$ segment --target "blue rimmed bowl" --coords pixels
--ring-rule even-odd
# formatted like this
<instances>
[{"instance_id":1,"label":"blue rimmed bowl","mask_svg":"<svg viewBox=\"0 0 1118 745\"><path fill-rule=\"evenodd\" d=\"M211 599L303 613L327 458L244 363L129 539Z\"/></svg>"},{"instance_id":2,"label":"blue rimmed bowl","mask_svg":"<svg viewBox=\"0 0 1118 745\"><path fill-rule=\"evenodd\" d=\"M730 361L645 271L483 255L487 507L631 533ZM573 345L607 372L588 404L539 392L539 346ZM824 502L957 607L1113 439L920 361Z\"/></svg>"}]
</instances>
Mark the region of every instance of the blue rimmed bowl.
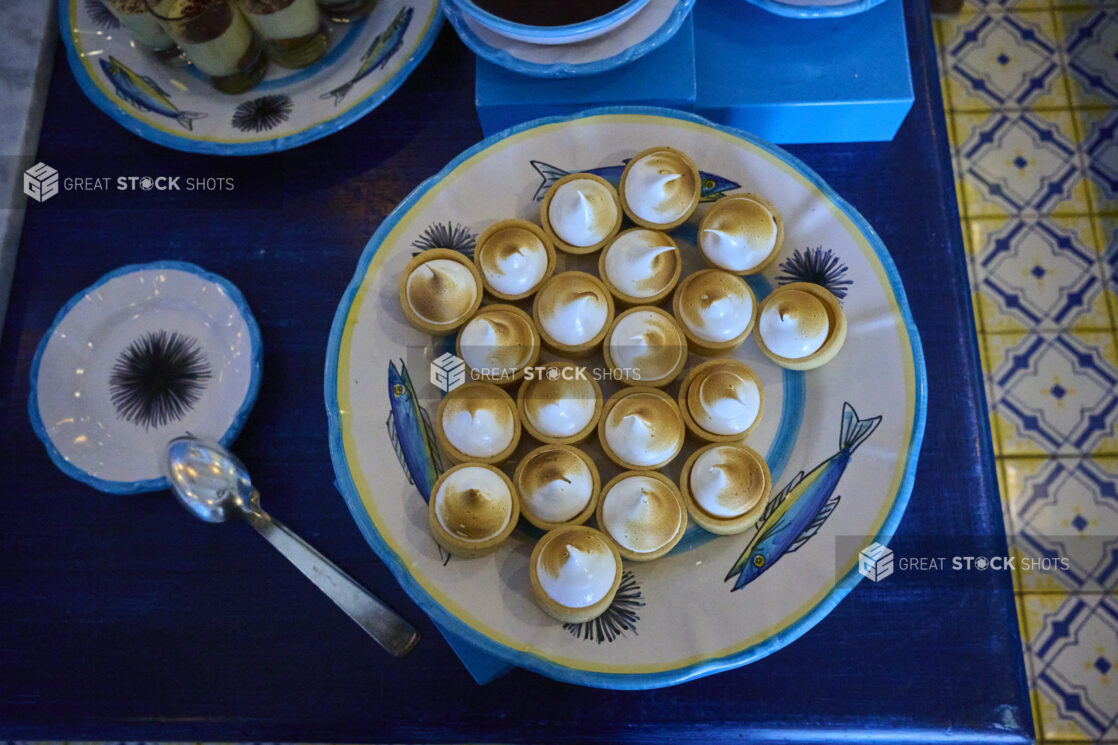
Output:
<instances>
[{"instance_id":1,"label":"blue rimmed bowl","mask_svg":"<svg viewBox=\"0 0 1118 745\"><path fill-rule=\"evenodd\" d=\"M629 0L619 7L605 14L579 23L554 26L542 26L525 24L512 21L485 10L471 0L447 0L456 3L461 10L487 29L515 41L544 45L559 45L575 43L592 39L615 29L629 20L649 2L649 0Z\"/></svg>"},{"instance_id":2,"label":"blue rimmed bowl","mask_svg":"<svg viewBox=\"0 0 1118 745\"><path fill-rule=\"evenodd\" d=\"M265 79L253 90L232 96L217 92L194 66L174 67L162 63L138 47L99 0L58 0L61 31L71 69L82 91L96 106L128 130L152 142L178 150L217 155L254 155L297 147L342 129L376 108L400 86L428 52L442 24L439 0L381 0L370 15L351 24L329 24L330 48L320 61L305 69L289 70L272 65Z\"/></svg>"}]
</instances>

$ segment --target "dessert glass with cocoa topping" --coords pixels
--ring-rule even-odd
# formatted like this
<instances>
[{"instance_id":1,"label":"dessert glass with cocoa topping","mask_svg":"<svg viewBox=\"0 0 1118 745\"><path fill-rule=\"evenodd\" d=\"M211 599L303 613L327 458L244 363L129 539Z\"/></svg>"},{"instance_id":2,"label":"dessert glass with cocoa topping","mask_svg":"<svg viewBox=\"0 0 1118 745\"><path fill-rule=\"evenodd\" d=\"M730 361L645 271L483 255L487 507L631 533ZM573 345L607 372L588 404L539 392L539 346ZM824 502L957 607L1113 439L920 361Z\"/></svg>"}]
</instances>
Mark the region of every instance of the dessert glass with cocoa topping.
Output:
<instances>
[{"instance_id":1,"label":"dessert glass with cocoa topping","mask_svg":"<svg viewBox=\"0 0 1118 745\"><path fill-rule=\"evenodd\" d=\"M171 36L179 45L193 64L208 77L210 84L219 91L228 94L242 93L256 86L267 72L267 59L248 22L231 0L170 0L166 8L166 15L155 14L164 21Z\"/></svg>"},{"instance_id":2,"label":"dessert glass with cocoa topping","mask_svg":"<svg viewBox=\"0 0 1118 745\"><path fill-rule=\"evenodd\" d=\"M264 42L270 59L278 65L293 69L306 67L316 62L324 56L329 45L324 23L314 0L237 0L239 6L252 28Z\"/></svg>"},{"instance_id":3,"label":"dessert glass with cocoa topping","mask_svg":"<svg viewBox=\"0 0 1118 745\"><path fill-rule=\"evenodd\" d=\"M186 62L182 52L163 24L152 11L161 12L169 5L170 0L106 0L105 6L129 33L134 43L138 46L150 52L158 59L165 62Z\"/></svg>"}]
</instances>

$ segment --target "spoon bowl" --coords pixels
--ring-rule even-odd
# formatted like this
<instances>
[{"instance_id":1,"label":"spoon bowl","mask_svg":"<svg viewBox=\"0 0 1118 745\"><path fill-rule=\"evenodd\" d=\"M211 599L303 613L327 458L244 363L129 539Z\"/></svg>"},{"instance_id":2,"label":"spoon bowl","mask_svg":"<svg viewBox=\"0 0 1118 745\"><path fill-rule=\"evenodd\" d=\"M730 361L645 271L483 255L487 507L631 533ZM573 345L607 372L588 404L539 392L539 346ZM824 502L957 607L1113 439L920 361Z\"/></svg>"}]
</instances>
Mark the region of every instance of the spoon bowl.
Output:
<instances>
[{"instance_id":1,"label":"spoon bowl","mask_svg":"<svg viewBox=\"0 0 1118 745\"><path fill-rule=\"evenodd\" d=\"M246 468L238 458L219 444L196 437L181 437L171 441L167 455L167 477L174 494L188 511L206 522L219 523L229 519L231 511L239 511L242 505L252 500L253 488Z\"/></svg>"}]
</instances>

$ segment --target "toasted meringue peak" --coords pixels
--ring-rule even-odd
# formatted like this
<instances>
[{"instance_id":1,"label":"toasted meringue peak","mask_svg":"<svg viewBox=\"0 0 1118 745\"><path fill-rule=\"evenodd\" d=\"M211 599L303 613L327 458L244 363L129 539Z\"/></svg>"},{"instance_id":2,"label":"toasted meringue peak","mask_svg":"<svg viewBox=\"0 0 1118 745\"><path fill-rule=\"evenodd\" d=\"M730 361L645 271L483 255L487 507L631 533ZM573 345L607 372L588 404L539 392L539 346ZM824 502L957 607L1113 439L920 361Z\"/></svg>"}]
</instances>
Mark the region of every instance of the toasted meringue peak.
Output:
<instances>
[{"instance_id":1,"label":"toasted meringue peak","mask_svg":"<svg viewBox=\"0 0 1118 745\"><path fill-rule=\"evenodd\" d=\"M661 311L650 309L637 309L628 312L618 320L607 341L613 366L624 371L633 371L629 375L633 380L655 382L663 379L676 369L686 352L686 343L671 317Z\"/></svg>"},{"instance_id":2,"label":"toasted meringue peak","mask_svg":"<svg viewBox=\"0 0 1118 745\"><path fill-rule=\"evenodd\" d=\"M551 523L560 523L572 520L585 510L593 495L594 483L590 469L581 458L566 449L543 447L530 454L520 470L517 485L523 509L542 520Z\"/></svg>"},{"instance_id":3,"label":"toasted meringue peak","mask_svg":"<svg viewBox=\"0 0 1118 745\"><path fill-rule=\"evenodd\" d=\"M692 467L689 478L689 489L696 503L702 511L715 518L730 519L743 515L758 504L765 496L765 478L763 468L751 451L738 445L725 445L711 448L698 457Z\"/></svg>"},{"instance_id":4,"label":"toasted meringue peak","mask_svg":"<svg viewBox=\"0 0 1118 745\"><path fill-rule=\"evenodd\" d=\"M589 247L601 242L610 234L617 222L618 208L609 187L592 178L576 178L559 185L551 199L547 213L551 229L559 239L572 246L579 247Z\"/></svg>"},{"instance_id":5,"label":"toasted meringue peak","mask_svg":"<svg viewBox=\"0 0 1118 745\"><path fill-rule=\"evenodd\" d=\"M512 225L500 228L487 237L484 243L476 248L478 263L489 286L499 293L510 296L522 295L537 287L547 273L549 256L542 239L530 230Z\"/></svg>"},{"instance_id":6,"label":"toasted meringue peak","mask_svg":"<svg viewBox=\"0 0 1118 745\"><path fill-rule=\"evenodd\" d=\"M620 396L606 415L603 431L606 443L621 460L638 467L650 467L657 466L672 458L680 449L684 436L684 427L680 413L670 400L644 390Z\"/></svg>"},{"instance_id":7,"label":"toasted meringue peak","mask_svg":"<svg viewBox=\"0 0 1118 745\"><path fill-rule=\"evenodd\" d=\"M679 251L665 234L653 230L637 229L623 233L609 245L606 251L603 262L604 277L620 292L633 298L650 298L662 292L671 285L677 274L680 263Z\"/></svg>"},{"instance_id":8,"label":"toasted meringue peak","mask_svg":"<svg viewBox=\"0 0 1118 745\"><path fill-rule=\"evenodd\" d=\"M543 591L556 603L571 608L584 608L599 602L609 594L620 568L616 557L604 538L595 531L564 531L544 538L547 542L540 550L537 560L537 578Z\"/></svg>"},{"instance_id":9,"label":"toasted meringue peak","mask_svg":"<svg viewBox=\"0 0 1118 745\"><path fill-rule=\"evenodd\" d=\"M499 455L512 443L515 436L516 414L512 399L494 386L459 387L447 395L441 419L441 425L446 439L464 455L475 458L489 458Z\"/></svg>"},{"instance_id":10,"label":"toasted meringue peak","mask_svg":"<svg viewBox=\"0 0 1118 745\"><path fill-rule=\"evenodd\" d=\"M468 366L476 370L486 370L490 376L511 375L527 364L531 357L536 342L534 330L529 319L509 310L497 309L479 313L465 325L459 335L458 344L462 357Z\"/></svg>"},{"instance_id":11,"label":"toasted meringue peak","mask_svg":"<svg viewBox=\"0 0 1118 745\"><path fill-rule=\"evenodd\" d=\"M761 392L755 380L731 364L718 365L702 370L692 379L687 392L687 402L688 410L698 426L714 435L736 435L746 432L755 422L760 412L761 402Z\"/></svg>"},{"instance_id":12,"label":"toasted meringue peak","mask_svg":"<svg viewBox=\"0 0 1118 745\"><path fill-rule=\"evenodd\" d=\"M588 343L600 333L609 321L609 301L603 286L594 281L592 277L583 273L567 272L555 276L540 292L537 298L540 325L552 339L561 344L575 346Z\"/></svg>"},{"instance_id":13,"label":"toasted meringue peak","mask_svg":"<svg viewBox=\"0 0 1118 745\"><path fill-rule=\"evenodd\" d=\"M776 290L765 303L758 322L758 332L765 345L776 355L790 359L800 359L808 356L819 350L826 341L830 330L830 323L826 306L822 300L809 292L796 289Z\"/></svg>"},{"instance_id":14,"label":"toasted meringue peak","mask_svg":"<svg viewBox=\"0 0 1118 745\"><path fill-rule=\"evenodd\" d=\"M632 475L617 482L603 495L602 516L604 529L624 548L635 553L650 553L665 547L678 532L684 517L681 505L668 486L656 479L646 475Z\"/></svg>"},{"instance_id":15,"label":"toasted meringue peak","mask_svg":"<svg viewBox=\"0 0 1118 745\"><path fill-rule=\"evenodd\" d=\"M748 328L754 312L752 295L743 279L719 270L708 270L688 277L679 295L679 311L680 319L690 333L702 341L713 343L729 342L742 334Z\"/></svg>"},{"instance_id":16,"label":"toasted meringue peak","mask_svg":"<svg viewBox=\"0 0 1118 745\"><path fill-rule=\"evenodd\" d=\"M408 277L406 285L406 301L417 316L430 323L441 324L454 322L468 314L479 292L474 276L466 266L451 259L440 258L425 262L416 267Z\"/></svg>"},{"instance_id":17,"label":"toasted meringue peak","mask_svg":"<svg viewBox=\"0 0 1118 745\"><path fill-rule=\"evenodd\" d=\"M716 203L704 221L699 237L699 246L706 258L717 267L733 272L746 272L762 264L775 249L778 235L778 226L776 218L768 206L748 196L725 198Z\"/></svg>"},{"instance_id":18,"label":"toasted meringue peak","mask_svg":"<svg viewBox=\"0 0 1118 745\"><path fill-rule=\"evenodd\" d=\"M512 513L512 497L507 484L494 469L480 465L461 468L448 475L441 484L439 489L432 497L435 501L435 513L442 528L462 541L479 542L492 538L502 532L508 524Z\"/></svg>"},{"instance_id":19,"label":"toasted meringue peak","mask_svg":"<svg viewBox=\"0 0 1118 745\"><path fill-rule=\"evenodd\" d=\"M559 367L545 366L545 373L523 383L524 414L529 423L541 434L548 437L561 438L571 437L583 431L592 421L597 403L597 396L594 386L587 377L564 377L559 371L552 377L548 375L550 370L562 371Z\"/></svg>"},{"instance_id":20,"label":"toasted meringue peak","mask_svg":"<svg viewBox=\"0 0 1118 745\"><path fill-rule=\"evenodd\" d=\"M666 225L682 218L695 204L697 192L695 174L690 164L679 154L666 149L644 155L630 165L622 187L628 207L631 213L641 220L654 225Z\"/></svg>"}]
</instances>

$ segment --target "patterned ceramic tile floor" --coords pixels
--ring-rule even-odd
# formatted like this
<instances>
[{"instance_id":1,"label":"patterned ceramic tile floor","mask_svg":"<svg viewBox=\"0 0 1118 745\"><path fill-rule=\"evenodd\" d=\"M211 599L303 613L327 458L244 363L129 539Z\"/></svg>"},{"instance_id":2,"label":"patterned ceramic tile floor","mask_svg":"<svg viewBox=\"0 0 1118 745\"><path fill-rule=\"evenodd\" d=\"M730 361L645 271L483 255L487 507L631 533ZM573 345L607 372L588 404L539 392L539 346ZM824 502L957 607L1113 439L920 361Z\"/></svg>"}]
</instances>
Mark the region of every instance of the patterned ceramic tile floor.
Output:
<instances>
[{"instance_id":1,"label":"patterned ceramic tile floor","mask_svg":"<svg viewBox=\"0 0 1118 745\"><path fill-rule=\"evenodd\" d=\"M941 79L955 161L956 183L971 274L972 289L1011 553L1018 558L1014 579L1038 741L1118 743L1118 273L1118 0L967 0L961 12L935 20Z\"/></svg>"}]
</instances>

